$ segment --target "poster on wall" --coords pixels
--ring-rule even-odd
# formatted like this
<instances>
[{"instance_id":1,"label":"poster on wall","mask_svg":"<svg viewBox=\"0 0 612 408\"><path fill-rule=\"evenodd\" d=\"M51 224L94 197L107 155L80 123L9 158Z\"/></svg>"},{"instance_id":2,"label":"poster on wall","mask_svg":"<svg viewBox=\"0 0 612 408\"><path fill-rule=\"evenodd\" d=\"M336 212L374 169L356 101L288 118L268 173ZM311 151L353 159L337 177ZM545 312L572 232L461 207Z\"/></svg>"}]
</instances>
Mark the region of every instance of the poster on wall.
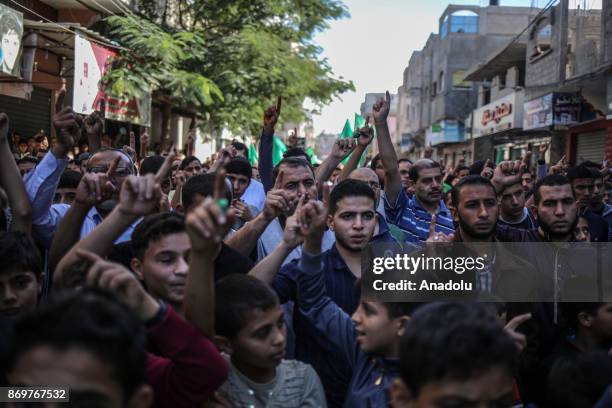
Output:
<instances>
[{"instance_id":1,"label":"poster on wall","mask_svg":"<svg viewBox=\"0 0 612 408\"><path fill-rule=\"evenodd\" d=\"M19 77L21 73L19 64L22 47L23 23L23 14L8 7L0 4L0 65L2 73L14 76Z\"/></svg>"},{"instance_id":2,"label":"poster on wall","mask_svg":"<svg viewBox=\"0 0 612 408\"><path fill-rule=\"evenodd\" d=\"M105 118L149 127L151 123L151 99L149 94L139 100L129 99L122 95L109 95L103 89L101 82L111 60L117 54L113 51L89 41L82 37L77 35L75 39L74 89L73 102L75 113L88 114L101 109L102 101L105 103Z\"/></svg>"}]
</instances>

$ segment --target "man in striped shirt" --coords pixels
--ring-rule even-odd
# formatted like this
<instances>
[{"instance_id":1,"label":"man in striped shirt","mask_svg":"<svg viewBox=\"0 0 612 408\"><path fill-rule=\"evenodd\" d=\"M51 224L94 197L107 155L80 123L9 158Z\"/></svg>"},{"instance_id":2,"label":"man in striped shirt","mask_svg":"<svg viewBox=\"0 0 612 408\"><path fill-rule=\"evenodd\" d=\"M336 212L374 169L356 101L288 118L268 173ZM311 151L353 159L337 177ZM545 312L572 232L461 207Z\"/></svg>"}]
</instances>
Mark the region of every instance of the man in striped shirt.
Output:
<instances>
[{"instance_id":1,"label":"man in striped shirt","mask_svg":"<svg viewBox=\"0 0 612 408\"><path fill-rule=\"evenodd\" d=\"M436 232L441 232L447 235L455 231L451 213L446 207L442 199L442 171L440 165L431 159L422 159L416 162L409 170L410 179L414 182L415 193L413 197L409 197L402 185L398 164L398 158L391 140L387 120L391 100L388 91L385 98L378 101L373 107L373 115L377 133L377 137L381 160L385 171L385 207L388 221L400 227L405 233L407 242L420 243L425 242L429 234L429 227L432 219L432 215L436 215Z\"/></svg>"}]
</instances>

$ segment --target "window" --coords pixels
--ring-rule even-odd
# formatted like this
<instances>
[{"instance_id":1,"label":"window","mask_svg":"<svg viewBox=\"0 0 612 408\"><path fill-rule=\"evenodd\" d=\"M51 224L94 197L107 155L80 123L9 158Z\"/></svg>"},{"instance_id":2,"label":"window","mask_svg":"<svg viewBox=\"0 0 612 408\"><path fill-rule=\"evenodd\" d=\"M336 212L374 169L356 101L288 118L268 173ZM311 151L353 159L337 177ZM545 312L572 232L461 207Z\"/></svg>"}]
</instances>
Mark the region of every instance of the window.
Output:
<instances>
[{"instance_id":1,"label":"window","mask_svg":"<svg viewBox=\"0 0 612 408\"><path fill-rule=\"evenodd\" d=\"M406 113L406 118L407 120L411 120L412 119L411 112L411 107L409 106L407 106Z\"/></svg>"},{"instance_id":2,"label":"window","mask_svg":"<svg viewBox=\"0 0 612 408\"><path fill-rule=\"evenodd\" d=\"M438 92L442 92L444 88L444 73L442 70L439 75L438 88Z\"/></svg>"},{"instance_id":3,"label":"window","mask_svg":"<svg viewBox=\"0 0 612 408\"><path fill-rule=\"evenodd\" d=\"M455 12L451 14L450 19L450 33L478 33L478 14L474 12L466 10L461 10Z\"/></svg>"},{"instance_id":4,"label":"window","mask_svg":"<svg viewBox=\"0 0 612 408\"><path fill-rule=\"evenodd\" d=\"M437 88L437 83L435 82L433 82L431 89L431 96L434 97L436 96Z\"/></svg>"},{"instance_id":5,"label":"window","mask_svg":"<svg viewBox=\"0 0 612 408\"><path fill-rule=\"evenodd\" d=\"M532 32L533 45L533 51L530 59L533 59L545 53L551 49L552 27L549 18L544 18L540 20Z\"/></svg>"},{"instance_id":6,"label":"window","mask_svg":"<svg viewBox=\"0 0 612 408\"><path fill-rule=\"evenodd\" d=\"M448 32L449 15L446 15L443 21L442 25L440 29L440 34L442 38L445 38Z\"/></svg>"},{"instance_id":7,"label":"window","mask_svg":"<svg viewBox=\"0 0 612 408\"><path fill-rule=\"evenodd\" d=\"M452 78L452 83L453 89L471 89L472 85L470 81L464 81L464 78L466 74L466 70L458 70L453 73Z\"/></svg>"}]
</instances>

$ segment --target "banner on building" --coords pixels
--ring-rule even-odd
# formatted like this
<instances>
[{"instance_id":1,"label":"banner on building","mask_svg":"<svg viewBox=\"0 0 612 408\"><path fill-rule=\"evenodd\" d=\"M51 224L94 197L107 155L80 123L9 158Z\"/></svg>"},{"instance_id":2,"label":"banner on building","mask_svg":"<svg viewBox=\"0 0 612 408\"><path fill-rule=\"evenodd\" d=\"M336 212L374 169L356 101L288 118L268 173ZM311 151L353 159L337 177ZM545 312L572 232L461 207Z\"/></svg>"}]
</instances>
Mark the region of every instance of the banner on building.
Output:
<instances>
[{"instance_id":1,"label":"banner on building","mask_svg":"<svg viewBox=\"0 0 612 408\"><path fill-rule=\"evenodd\" d=\"M73 103L75 112L83 114L90 114L97 110L101 110L101 103L105 101L105 115L106 119L121 121L149 127L151 123L151 99L149 94L139 99L129 99L123 95L110 95L105 92L101 81L108 67L110 60L116 55L114 51L91 42L78 35L75 38L74 88Z\"/></svg>"},{"instance_id":2,"label":"banner on building","mask_svg":"<svg viewBox=\"0 0 612 408\"><path fill-rule=\"evenodd\" d=\"M543 128L548 128L554 126L565 126L581 122L581 114L583 106L583 100L578 94L570 93L551 93L524 103L524 110L523 129L527 130Z\"/></svg>"},{"instance_id":3,"label":"banner on building","mask_svg":"<svg viewBox=\"0 0 612 408\"><path fill-rule=\"evenodd\" d=\"M14 76L19 77L21 73L19 59L22 49L23 21L23 14L8 7L0 4L0 65L2 73Z\"/></svg>"}]
</instances>

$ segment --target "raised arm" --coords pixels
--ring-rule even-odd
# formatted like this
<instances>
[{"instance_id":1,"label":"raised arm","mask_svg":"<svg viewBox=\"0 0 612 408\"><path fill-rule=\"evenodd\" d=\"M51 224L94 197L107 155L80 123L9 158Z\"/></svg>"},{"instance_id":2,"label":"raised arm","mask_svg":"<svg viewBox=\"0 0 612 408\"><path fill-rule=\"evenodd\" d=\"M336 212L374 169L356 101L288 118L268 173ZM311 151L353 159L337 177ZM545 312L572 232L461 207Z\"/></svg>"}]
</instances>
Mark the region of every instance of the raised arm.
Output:
<instances>
[{"instance_id":1,"label":"raised arm","mask_svg":"<svg viewBox=\"0 0 612 408\"><path fill-rule=\"evenodd\" d=\"M88 115L84 121L84 126L87 136L88 144L89 148L89 152L93 154L99 150L101 146L101 140L104 129L104 122L99 112L93 112L92 114Z\"/></svg>"},{"instance_id":2,"label":"raised arm","mask_svg":"<svg viewBox=\"0 0 612 408\"><path fill-rule=\"evenodd\" d=\"M330 177L334 170L344 159L348 155L355 149L356 145L354 138L346 138L344 139L338 139L333 145L331 153L315 171L315 178L320 183L327 181Z\"/></svg>"},{"instance_id":3,"label":"raised arm","mask_svg":"<svg viewBox=\"0 0 612 408\"><path fill-rule=\"evenodd\" d=\"M214 260L217 255L220 244L235 220L235 214L232 208L228 209L225 197L225 170L221 169L217 174L215 180L214 198L209 197L187 216L186 223L187 231L192 244L185 298L185 311L187 319L193 323L201 332L209 338L213 338L214 334L215 299L214 284Z\"/></svg>"},{"instance_id":4,"label":"raised arm","mask_svg":"<svg viewBox=\"0 0 612 408\"><path fill-rule=\"evenodd\" d=\"M389 92L387 90L385 98L378 101L373 107L373 115L377 133L378 146L382 163L385 171L385 192L387 197L391 200L395 200L402 188L401 179L397 162L398 158L391 139L387 122L387 117L389 113L391 100Z\"/></svg>"},{"instance_id":5,"label":"raised arm","mask_svg":"<svg viewBox=\"0 0 612 408\"><path fill-rule=\"evenodd\" d=\"M8 116L4 113L0 113L0 186L2 186L7 193L13 219L10 230L23 232L27 234L31 234L32 218L32 208L22 179L19 170L8 143L8 137L9 121Z\"/></svg>"},{"instance_id":6,"label":"raised arm","mask_svg":"<svg viewBox=\"0 0 612 408\"><path fill-rule=\"evenodd\" d=\"M143 134L140 135L140 146L139 150L140 154L139 155L140 158L144 158L147 156L147 152L149 141L149 136L146 130L145 130Z\"/></svg>"},{"instance_id":7,"label":"raised arm","mask_svg":"<svg viewBox=\"0 0 612 408\"><path fill-rule=\"evenodd\" d=\"M300 311L323 336L338 347L344 354L353 368L358 355L358 347L353 323L350 316L344 312L341 308L330 299L326 292L323 270L323 263L321 251L321 244L325 227L326 209L320 201L310 201L303 209L301 219L302 230L305 237L304 250L299 263L297 305Z\"/></svg>"},{"instance_id":8,"label":"raised arm","mask_svg":"<svg viewBox=\"0 0 612 408\"><path fill-rule=\"evenodd\" d=\"M49 248L57 225L63 215L52 207L54 195L61 176L68 163L67 154L81 135L82 119L73 112L71 108L63 106L65 91L61 91L58 96L56 106L56 113L53 118L53 123L57 136L57 143L33 171L28 174L25 179L25 186L32 208L33 234L44 247Z\"/></svg>"},{"instance_id":9,"label":"raised arm","mask_svg":"<svg viewBox=\"0 0 612 408\"><path fill-rule=\"evenodd\" d=\"M339 181L347 179L352 171L356 169L363 154L373 139L374 134L373 130L369 125L369 121L370 117L369 116L366 118L366 122L365 126L359 129L359 136L357 140L358 144L345 165L339 177Z\"/></svg>"},{"instance_id":10,"label":"raised arm","mask_svg":"<svg viewBox=\"0 0 612 408\"><path fill-rule=\"evenodd\" d=\"M265 111L263 120L264 124L259 147L259 157L258 168L261 180L264 187L264 191L267 192L272 188L273 184L273 145L274 127L277 122L281 112L282 102L282 97L278 96L277 102L276 106L271 106Z\"/></svg>"}]
</instances>

